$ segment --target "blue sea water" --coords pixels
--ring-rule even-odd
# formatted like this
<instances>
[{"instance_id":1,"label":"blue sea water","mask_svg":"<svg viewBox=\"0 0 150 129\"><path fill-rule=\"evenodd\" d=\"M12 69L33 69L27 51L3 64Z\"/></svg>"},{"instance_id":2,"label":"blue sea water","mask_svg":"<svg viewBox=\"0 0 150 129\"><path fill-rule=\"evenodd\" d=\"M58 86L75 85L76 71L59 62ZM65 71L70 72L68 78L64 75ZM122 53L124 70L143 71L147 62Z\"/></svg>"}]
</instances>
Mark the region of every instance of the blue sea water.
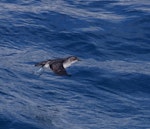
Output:
<instances>
[{"instance_id":1,"label":"blue sea water","mask_svg":"<svg viewBox=\"0 0 150 129\"><path fill-rule=\"evenodd\" d=\"M1 0L0 3L0 90L0 129L150 129L150 0L70 0ZM45 60L58 57L66 57L74 54L82 60L66 70L73 76L67 77L57 76L49 70L44 71L41 76L34 73L38 70L34 66L35 63Z\"/></svg>"}]
</instances>

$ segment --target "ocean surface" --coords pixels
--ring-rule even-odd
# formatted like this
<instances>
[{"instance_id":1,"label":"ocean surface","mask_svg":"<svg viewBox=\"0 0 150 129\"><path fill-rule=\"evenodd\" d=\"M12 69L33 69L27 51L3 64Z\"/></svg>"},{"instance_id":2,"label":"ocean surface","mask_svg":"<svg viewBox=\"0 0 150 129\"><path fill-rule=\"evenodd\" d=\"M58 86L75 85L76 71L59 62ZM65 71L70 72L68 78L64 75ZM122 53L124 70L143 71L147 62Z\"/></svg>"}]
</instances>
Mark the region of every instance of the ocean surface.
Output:
<instances>
[{"instance_id":1,"label":"ocean surface","mask_svg":"<svg viewBox=\"0 0 150 129\"><path fill-rule=\"evenodd\" d=\"M1 0L0 3L0 129L150 129L150 0ZM72 55L79 57L82 61L78 62L67 69L67 72L72 75L71 77L65 76L58 76L48 69L43 71L41 75L37 74L38 69L33 64L48 59L68 57Z\"/></svg>"}]
</instances>

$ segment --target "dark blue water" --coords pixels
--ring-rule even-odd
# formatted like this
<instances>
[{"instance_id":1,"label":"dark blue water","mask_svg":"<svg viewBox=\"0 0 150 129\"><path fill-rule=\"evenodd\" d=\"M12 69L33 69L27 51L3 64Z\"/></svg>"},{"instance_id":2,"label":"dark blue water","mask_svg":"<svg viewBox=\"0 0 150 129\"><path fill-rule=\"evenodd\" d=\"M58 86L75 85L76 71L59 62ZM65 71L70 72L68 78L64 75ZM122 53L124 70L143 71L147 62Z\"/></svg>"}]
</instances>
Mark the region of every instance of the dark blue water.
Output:
<instances>
[{"instance_id":1,"label":"dark blue water","mask_svg":"<svg viewBox=\"0 0 150 129\"><path fill-rule=\"evenodd\" d=\"M15 0L1 0L0 3L0 90L0 129L150 129L150 0L88 0L84 1L80 0ZM41 76L35 74L36 69L33 63L57 57L65 57L74 55L83 60L67 69L68 73L72 75L71 77L63 77L57 76L49 70L45 71Z\"/></svg>"}]
</instances>

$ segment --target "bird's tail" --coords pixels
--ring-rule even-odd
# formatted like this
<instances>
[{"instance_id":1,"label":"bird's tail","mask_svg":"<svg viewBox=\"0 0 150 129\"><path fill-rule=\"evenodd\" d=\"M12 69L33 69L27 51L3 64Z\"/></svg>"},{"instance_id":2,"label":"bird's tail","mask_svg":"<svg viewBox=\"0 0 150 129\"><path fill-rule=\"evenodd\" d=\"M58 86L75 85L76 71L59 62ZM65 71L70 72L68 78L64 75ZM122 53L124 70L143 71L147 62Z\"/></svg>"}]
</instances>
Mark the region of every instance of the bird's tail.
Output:
<instances>
[{"instance_id":1,"label":"bird's tail","mask_svg":"<svg viewBox=\"0 0 150 129\"><path fill-rule=\"evenodd\" d=\"M47 62L43 61L35 64L36 67L39 66L43 67L46 63Z\"/></svg>"}]
</instances>

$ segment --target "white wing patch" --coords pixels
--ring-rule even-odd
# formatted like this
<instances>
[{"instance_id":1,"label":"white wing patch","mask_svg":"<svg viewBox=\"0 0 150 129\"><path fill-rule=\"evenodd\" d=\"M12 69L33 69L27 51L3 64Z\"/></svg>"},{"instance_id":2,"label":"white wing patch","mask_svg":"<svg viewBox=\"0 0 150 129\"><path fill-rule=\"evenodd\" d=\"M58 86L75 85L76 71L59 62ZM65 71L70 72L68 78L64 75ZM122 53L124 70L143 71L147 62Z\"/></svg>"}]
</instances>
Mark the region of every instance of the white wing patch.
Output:
<instances>
[{"instance_id":1,"label":"white wing patch","mask_svg":"<svg viewBox=\"0 0 150 129\"><path fill-rule=\"evenodd\" d=\"M44 68L49 68L49 63L46 63L44 66Z\"/></svg>"}]
</instances>

